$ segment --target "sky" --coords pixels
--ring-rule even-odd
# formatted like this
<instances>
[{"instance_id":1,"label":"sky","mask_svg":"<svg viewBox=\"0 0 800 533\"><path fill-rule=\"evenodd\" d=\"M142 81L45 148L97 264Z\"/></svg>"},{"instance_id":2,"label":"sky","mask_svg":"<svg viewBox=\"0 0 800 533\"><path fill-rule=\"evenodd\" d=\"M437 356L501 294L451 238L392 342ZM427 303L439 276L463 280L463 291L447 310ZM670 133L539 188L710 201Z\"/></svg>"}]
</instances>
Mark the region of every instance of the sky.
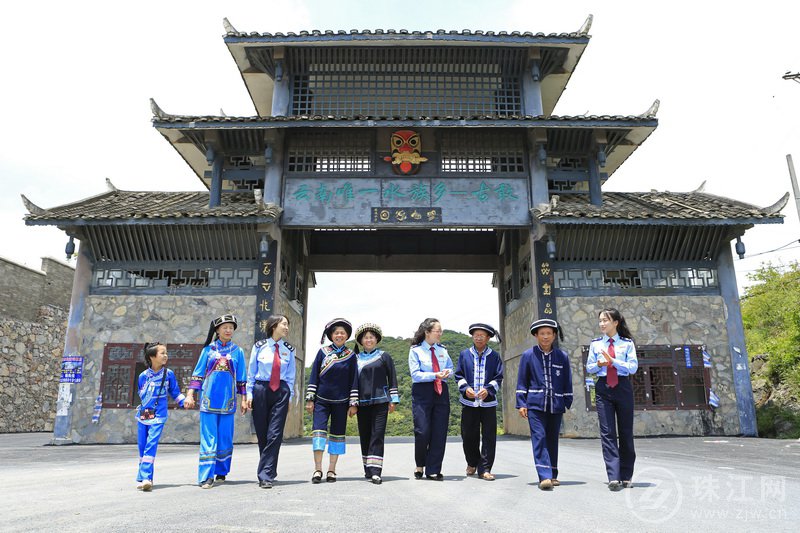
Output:
<instances>
[{"instance_id":1,"label":"sky","mask_svg":"<svg viewBox=\"0 0 800 533\"><path fill-rule=\"evenodd\" d=\"M55 227L26 227L20 193L45 209L105 192L105 178L123 190L201 190L201 182L151 124L150 97L171 114L249 116L256 114L239 73L222 40L224 16L240 31L271 32L338 29L481 30L556 33L577 31L590 13L594 15L591 40L553 114L639 115L659 98L659 127L610 179L604 190L690 192L706 181L706 191L764 207L791 190L785 155L793 154L800 170L800 84L780 78L786 71L800 72L800 49L796 32L800 3L767 0L759 2L684 1L542 2L532 0L438 1L407 5L372 0L190 1L115 3L91 1L67 2L6 2L0 9L0 100L4 105L5 126L0 129L0 225L3 229L0 256L36 269L44 255L63 260L66 235ZM440 317L445 328L465 332L472 321L498 323L498 298L489 274L321 274L309 292L308 349L313 355L326 320L345 315L356 325L369 320L383 325L385 335L409 337L426 316ZM740 289L748 284L747 276L767 261L779 266L800 260L800 224L793 196L784 210L785 224L756 226L743 236L748 256L735 262ZM374 303L372 295L380 293L383 301Z\"/></svg>"}]
</instances>

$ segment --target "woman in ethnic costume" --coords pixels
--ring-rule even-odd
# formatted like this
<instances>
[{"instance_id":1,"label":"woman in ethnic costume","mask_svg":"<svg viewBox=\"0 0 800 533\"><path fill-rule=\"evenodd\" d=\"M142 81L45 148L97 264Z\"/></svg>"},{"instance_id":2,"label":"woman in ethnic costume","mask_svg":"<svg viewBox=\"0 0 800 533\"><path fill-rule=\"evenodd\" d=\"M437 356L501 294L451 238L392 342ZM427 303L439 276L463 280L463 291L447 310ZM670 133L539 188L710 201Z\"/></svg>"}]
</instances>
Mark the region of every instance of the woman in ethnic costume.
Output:
<instances>
[{"instance_id":1,"label":"woman in ethnic costume","mask_svg":"<svg viewBox=\"0 0 800 533\"><path fill-rule=\"evenodd\" d=\"M383 463L384 440L388 413L393 412L399 400L397 377L394 363L390 355L377 347L382 338L382 330L377 324L365 323L358 328L355 335L358 370L359 398L357 417L365 478L370 479L375 484L382 484L381 476ZM359 352L359 345L363 346L364 352Z\"/></svg>"},{"instance_id":2,"label":"woman in ethnic costume","mask_svg":"<svg viewBox=\"0 0 800 533\"><path fill-rule=\"evenodd\" d=\"M173 371L165 367L168 360L167 349L165 345L158 342L144 344L144 360L148 368L140 374L138 380L138 388L141 404L136 412L138 431L139 467L137 475L138 490L151 491L153 484L154 462L160 438L168 416L168 394L183 408L185 396L180 392L180 387Z\"/></svg>"},{"instance_id":3,"label":"woman in ethnic costume","mask_svg":"<svg viewBox=\"0 0 800 533\"><path fill-rule=\"evenodd\" d=\"M321 343L327 338L333 343L320 348L312 365L306 397L306 410L313 416L312 435L312 448L314 456L315 470L312 476L312 483L320 483L322 479L322 465L323 453L327 444L329 456L329 466L326 476L326 482L336 482L336 466L339 456L345 453L345 438L347 417L356 414L358 402L358 385L357 356L345 344L352 334L352 324L343 318L336 318L325 326Z\"/></svg>"},{"instance_id":4,"label":"woman in ethnic costume","mask_svg":"<svg viewBox=\"0 0 800 533\"><path fill-rule=\"evenodd\" d=\"M200 454L198 480L201 488L208 489L216 483L223 483L230 470L233 447L234 423L237 406L237 394L244 396L246 392L247 366L243 350L231 340L238 323L235 315L227 314L214 319L211 323L207 337L192 376L185 402L186 408L191 408L195 405L194 390L201 390L200 401ZM243 398L242 411L246 409Z\"/></svg>"},{"instance_id":5,"label":"woman in ethnic costume","mask_svg":"<svg viewBox=\"0 0 800 533\"><path fill-rule=\"evenodd\" d=\"M441 323L436 318L427 318L420 325L414 336L409 353L409 367L412 380L412 408L414 425L416 469L413 476L420 480L424 475L429 479L439 481L444 480L441 470L446 444L450 410L448 387L446 381L453 372L453 363L445 347L440 344L442 333Z\"/></svg>"}]
</instances>

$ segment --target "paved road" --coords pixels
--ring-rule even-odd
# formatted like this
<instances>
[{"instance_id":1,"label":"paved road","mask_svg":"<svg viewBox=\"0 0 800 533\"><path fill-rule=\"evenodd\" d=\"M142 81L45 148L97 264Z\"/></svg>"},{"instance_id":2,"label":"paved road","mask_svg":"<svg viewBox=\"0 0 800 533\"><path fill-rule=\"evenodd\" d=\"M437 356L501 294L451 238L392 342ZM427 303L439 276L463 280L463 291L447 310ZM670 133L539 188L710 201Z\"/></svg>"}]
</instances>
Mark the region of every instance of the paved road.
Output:
<instances>
[{"instance_id":1,"label":"paved road","mask_svg":"<svg viewBox=\"0 0 800 533\"><path fill-rule=\"evenodd\" d=\"M282 447L278 482L273 490L259 489L253 479L258 449L253 445L236 445L229 482L205 491L195 485L197 449L194 445L161 445L156 464L156 486L150 494L135 490L136 448L131 445L49 446L50 434L0 435L1 495L0 531L287 531L365 532L382 531L508 532L513 531L672 531L689 527L701 531L800 531L800 442L731 438L637 438L637 468L634 488L613 494L606 489L599 441L562 439L560 463L562 486L549 493L536 489L529 440L502 436L494 470L498 480L491 482L465 477L460 440L450 438L444 464L445 482L413 480L413 444L411 438L391 438L387 444L383 486L375 486L363 480L357 439L348 439L348 453L340 460L338 483L312 485L309 481L313 468L309 439L290 440Z\"/></svg>"}]
</instances>

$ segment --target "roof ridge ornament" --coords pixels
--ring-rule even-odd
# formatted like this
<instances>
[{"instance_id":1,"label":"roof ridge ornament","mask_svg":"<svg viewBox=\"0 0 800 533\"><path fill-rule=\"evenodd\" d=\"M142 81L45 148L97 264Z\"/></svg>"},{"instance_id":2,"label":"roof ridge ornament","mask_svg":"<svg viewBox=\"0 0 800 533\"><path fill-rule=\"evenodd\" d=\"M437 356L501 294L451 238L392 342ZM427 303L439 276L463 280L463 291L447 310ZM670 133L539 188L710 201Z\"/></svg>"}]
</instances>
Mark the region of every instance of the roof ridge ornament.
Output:
<instances>
[{"instance_id":1,"label":"roof ridge ornament","mask_svg":"<svg viewBox=\"0 0 800 533\"><path fill-rule=\"evenodd\" d=\"M586 20L577 33L583 35L584 35L588 34L591 28L593 21L593 15L589 14Z\"/></svg>"},{"instance_id":2,"label":"roof ridge ornament","mask_svg":"<svg viewBox=\"0 0 800 533\"><path fill-rule=\"evenodd\" d=\"M117 192L119 189L115 186L113 184L110 179L111 178L106 177L105 179L106 185L109 190L109 192Z\"/></svg>"},{"instance_id":3,"label":"roof ridge ornament","mask_svg":"<svg viewBox=\"0 0 800 533\"><path fill-rule=\"evenodd\" d=\"M38 215L42 215L47 213L48 211L38 206L31 201L23 194L20 195L24 205L30 214Z\"/></svg>"},{"instance_id":4,"label":"roof ridge ornament","mask_svg":"<svg viewBox=\"0 0 800 533\"><path fill-rule=\"evenodd\" d=\"M655 118L660 106L660 100L656 99L653 103L648 109L649 110L638 116L644 118Z\"/></svg>"},{"instance_id":5,"label":"roof ridge ornament","mask_svg":"<svg viewBox=\"0 0 800 533\"><path fill-rule=\"evenodd\" d=\"M226 33L227 34L237 34L239 33L226 17L224 17L222 23L223 21L223 26Z\"/></svg>"},{"instance_id":6,"label":"roof ridge ornament","mask_svg":"<svg viewBox=\"0 0 800 533\"><path fill-rule=\"evenodd\" d=\"M762 211L770 215L777 214L785 207L788 202L790 195L787 191L778 201L773 204L762 209Z\"/></svg>"},{"instance_id":7,"label":"roof ridge ornament","mask_svg":"<svg viewBox=\"0 0 800 533\"><path fill-rule=\"evenodd\" d=\"M703 180L703 181L696 189L691 192L693 193L701 193L705 192L705 188L707 180Z\"/></svg>"},{"instance_id":8,"label":"roof ridge ornament","mask_svg":"<svg viewBox=\"0 0 800 533\"><path fill-rule=\"evenodd\" d=\"M158 105L153 98L150 98L150 103L151 111L156 118L163 119L171 118L172 116L161 109Z\"/></svg>"}]
</instances>

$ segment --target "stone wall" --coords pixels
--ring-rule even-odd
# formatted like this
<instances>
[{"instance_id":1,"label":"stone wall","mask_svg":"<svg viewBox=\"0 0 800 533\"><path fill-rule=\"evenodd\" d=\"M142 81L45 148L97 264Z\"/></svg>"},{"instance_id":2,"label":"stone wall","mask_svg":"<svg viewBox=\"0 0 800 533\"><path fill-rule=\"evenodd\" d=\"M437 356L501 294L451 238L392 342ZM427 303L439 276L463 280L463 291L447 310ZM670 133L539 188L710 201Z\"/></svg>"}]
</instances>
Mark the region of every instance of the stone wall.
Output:
<instances>
[{"instance_id":1,"label":"stone wall","mask_svg":"<svg viewBox=\"0 0 800 533\"><path fill-rule=\"evenodd\" d=\"M37 321L31 322L9 319L0 319L0 433L21 432L48 432L53 430L60 374L61 360L67 316L66 311L56 307L44 306L39 308Z\"/></svg>"},{"instance_id":2,"label":"stone wall","mask_svg":"<svg viewBox=\"0 0 800 533\"><path fill-rule=\"evenodd\" d=\"M255 296L214 295L210 296L91 296L87 298L85 315L79 335L82 339L81 355L85 358L82 383L76 384L70 413L72 417L70 439L76 443L136 443L136 423L133 409L118 409L103 407L98 425L91 422L95 400L100 391L103 352L105 343L140 343L155 339L167 344L204 342L210 321L221 314L233 313L241 319L233 340L242 347L248 360L254 337L254 323ZM195 411L171 410L161 442L199 442L199 411ZM250 416L236 414L235 442L256 442Z\"/></svg>"},{"instance_id":3,"label":"stone wall","mask_svg":"<svg viewBox=\"0 0 800 533\"><path fill-rule=\"evenodd\" d=\"M0 317L32 322L37 321L40 307L44 305L54 306L68 309L70 300L74 268L50 258L42 258L41 271L35 270L0 257Z\"/></svg>"},{"instance_id":4,"label":"stone wall","mask_svg":"<svg viewBox=\"0 0 800 533\"><path fill-rule=\"evenodd\" d=\"M289 333L286 340L295 347L295 366L296 370L294 394L291 400L284 432L284 438L300 437L304 435L303 417L304 409L304 393L303 389L305 368L305 347L303 315L297 303L288 301L284 295L279 292L276 298L276 309L278 313L287 317L290 324Z\"/></svg>"},{"instance_id":5,"label":"stone wall","mask_svg":"<svg viewBox=\"0 0 800 533\"><path fill-rule=\"evenodd\" d=\"M535 302L534 298L530 296L516 301L516 306L505 316L503 342L500 348L504 361L503 402L503 418L505 432L518 435L528 435L530 430L527 421L518 416L515 406L515 395L519 362L522 353L531 347L533 338L530 334L529 327L533 317Z\"/></svg>"},{"instance_id":6,"label":"stone wall","mask_svg":"<svg viewBox=\"0 0 800 533\"><path fill-rule=\"evenodd\" d=\"M714 410L635 410L634 429L636 435L735 435L739 433L739 422L732 376L732 371L725 317L726 309L721 296L621 297L587 297L557 298L558 318L566 336L562 346L570 355L575 397L572 409L565 414L563 431L565 436L594 437L599 434L596 412L587 410L581 346L598 336L597 313L602 307L616 307L622 312L638 345L659 344L705 344L712 357L712 366L710 370L711 388L720 398L720 407Z\"/></svg>"}]
</instances>

